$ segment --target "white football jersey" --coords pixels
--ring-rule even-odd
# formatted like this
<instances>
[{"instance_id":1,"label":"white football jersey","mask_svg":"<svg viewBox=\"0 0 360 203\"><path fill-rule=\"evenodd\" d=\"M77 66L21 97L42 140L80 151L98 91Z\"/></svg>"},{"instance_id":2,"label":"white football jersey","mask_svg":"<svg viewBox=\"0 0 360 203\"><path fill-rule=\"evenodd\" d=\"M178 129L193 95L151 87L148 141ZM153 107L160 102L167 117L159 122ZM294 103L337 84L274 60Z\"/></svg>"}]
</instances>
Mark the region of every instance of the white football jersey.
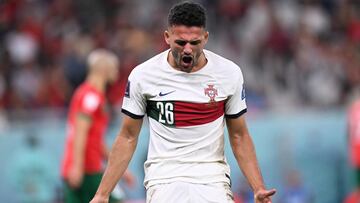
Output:
<instances>
[{"instance_id":1,"label":"white football jersey","mask_svg":"<svg viewBox=\"0 0 360 203\"><path fill-rule=\"evenodd\" d=\"M144 165L145 169L145 177L144 184L146 188L156 184L180 181L195 183L205 183L226 182L230 184L230 170L224 155L224 136L225 118L237 118L246 112L246 107L243 76L239 67L229 60L207 50L203 50L207 59L207 64L201 69L195 72L188 73L177 70L170 66L167 60L169 49L139 65L130 74L123 102L122 112L135 119L141 119L146 113L149 119L150 133L149 146L147 160Z\"/></svg>"}]
</instances>

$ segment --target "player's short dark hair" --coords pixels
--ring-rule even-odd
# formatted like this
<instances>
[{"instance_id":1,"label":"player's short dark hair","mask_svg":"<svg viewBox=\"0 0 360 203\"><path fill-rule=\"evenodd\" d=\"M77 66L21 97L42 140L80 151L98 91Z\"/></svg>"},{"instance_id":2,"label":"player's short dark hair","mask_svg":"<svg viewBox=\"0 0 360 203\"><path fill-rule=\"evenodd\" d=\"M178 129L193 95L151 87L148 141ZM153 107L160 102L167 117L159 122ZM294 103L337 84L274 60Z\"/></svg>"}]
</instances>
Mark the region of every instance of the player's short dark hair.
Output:
<instances>
[{"instance_id":1,"label":"player's short dark hair","mask_svg":"<svg viewBox=\"0 0 360 203\"><path fill-rule=\"evenodd\" d=\"M197 3L186 1L175 5L171 8L168 17L168 26L179 25L183 25L191 27L192 26L201 27L205 28L206 26L206 11L203 6Z\"/></svg>"}]
</instances>

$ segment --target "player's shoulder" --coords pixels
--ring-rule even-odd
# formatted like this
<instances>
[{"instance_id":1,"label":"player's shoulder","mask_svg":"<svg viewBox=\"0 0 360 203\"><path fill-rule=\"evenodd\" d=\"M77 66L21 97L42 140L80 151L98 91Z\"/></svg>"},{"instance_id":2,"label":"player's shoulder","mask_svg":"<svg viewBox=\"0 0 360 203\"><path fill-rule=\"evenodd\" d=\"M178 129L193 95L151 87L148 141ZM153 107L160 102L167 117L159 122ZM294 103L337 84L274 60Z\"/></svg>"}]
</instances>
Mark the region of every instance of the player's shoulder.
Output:
<instances>
[{"instance_id":1,"label":"player's shoulder","mask_svg":"<svg viewBox=\"0 0 360 203\"><path fill-rule=\"evenodd\" d=\"M130 75L131 77L135 77L140 80L141 80L142 77L154 74L156 72L159 70L159 65L160 67L162 63L163 64L165 58L168 51L164 51L156 55L142 63L138 65L131 71Z\"/></svg>"},{"instance_id":2,"label":"player's shoulder","mask_svg":"<svg viewBox=\"0 0 360 203\"><path fill-rule=\"evenodd\" d=\"M104 95L102 95L97 91L89 84L85 82L83 83L77 87L71 99L71 106L76 108L74 109L76 109L80 108L93 111L94 110L104 101Z\"/></svg>"},{"instance_id":3,"label":"player's shoulder","mask_svg":"<svg viewBox=\"0 0 360 203\"><path fill-rule=\"evenodd\" d=\"M220 55L208 50L204 50L206 56L211 62L216 70L220 72L222 75L233 76L242 76L241 68L235 63L232 61Z\"/></svg>"},{"instance_id":4,"label":"player's shoulder","mask_svg":"<svg viewBox=\"0 0 360 203\"><path fill-rule=\"evenodd\" d=\"M84 100L100 101L103 96L103 95L96 91L94 87L93 87L89 84L85 82L79 86L76 90L74 94L74 98L78 100Z\"/></svg>"},{"instance_id":5,"label":"player's shoulder","mask_svg":"<svg viewBox=\"0 0 360 203\"><path fill-rule=\"evenodd\" d=\"M99 107L102 102L104 98L104 95L102 94L89 84L85 82L79 88L79 96L78 101L80 106L81 105L83 109L87 110L87 111L91 112L95 110Z\"/></svg>"},{"instance_id":6,"label":"player's shoulder","mask_svg":"<svg viewBox=\"0 0 360 203\"><path fill-rule=\"evenodd\" d=\"M215 66L220 67L221 67L221 71L233 72L234 71L241 71L240 67L235 63L229 59L226 58L218 54L208 50L204 50L206 57L208 57L212 62Z\"/></svg>"}]
</instances>

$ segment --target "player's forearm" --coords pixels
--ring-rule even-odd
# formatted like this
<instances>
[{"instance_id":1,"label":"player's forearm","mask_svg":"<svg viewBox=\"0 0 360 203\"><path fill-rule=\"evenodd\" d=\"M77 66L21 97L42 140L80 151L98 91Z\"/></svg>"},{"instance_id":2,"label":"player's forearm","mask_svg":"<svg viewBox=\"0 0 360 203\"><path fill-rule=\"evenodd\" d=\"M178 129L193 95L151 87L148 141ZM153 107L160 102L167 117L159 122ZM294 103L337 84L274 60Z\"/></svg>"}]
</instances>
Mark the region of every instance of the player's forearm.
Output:
<instances>
[{"instance_id":1,"label":"player's forearm","mask_svg":"<svg viewBox=\"0 0 360 203\"><path fill-rule=\"evenodd\" d=\"M230 138L232 148L236 159L243 173L244 174L253 190L254 191L265 188L264 183L258 163L254 146L252 140L252 139L249 134L246 134L242 135L237 135L231 136L231 140Z\"/></svg>"},{"instance_id":2,"label":"player's forearm","mask_svg":"<svg viewBox=\"0 0 360 203\"><path fill-rule=\"evenodd\" d=\"M74 167L78 168L82 170L83 170L84 164L85 153L86 137L86 132L80 132L82 131L78 132L77 133L75 137L74 136L73 147L74 159L73 161Z\"/></svg>"},{"instance_id":3,"label":"player's forearm","mask_svg":"<svg viewBox=\"0 0 360 203\"><path fill-rule=\"evenodd\" d=\"M111 149L108 161L108 164L105 171L100 185L96 194L98 196L104 197L108 197L113 189L124 173L135 150L137 142L137 137L133 136L130 136L125 133L121 133L116 139L112 149Z\"/></svg>"},{"instance_id":4,"label":"player's forearm","mask_svg":"<svg viewBox=\"0 0 360 203\"><path fill-rule=\"evenodd\" d=\"M73 153L74 158L73 162L73 166L79 169L83 170L84 166L85 155L85 151L87 139L87 137L91 122L85 115L81 114L80 114L76 117L75 126L75 134L73 142Z\"/></svg>"}]
</instances>

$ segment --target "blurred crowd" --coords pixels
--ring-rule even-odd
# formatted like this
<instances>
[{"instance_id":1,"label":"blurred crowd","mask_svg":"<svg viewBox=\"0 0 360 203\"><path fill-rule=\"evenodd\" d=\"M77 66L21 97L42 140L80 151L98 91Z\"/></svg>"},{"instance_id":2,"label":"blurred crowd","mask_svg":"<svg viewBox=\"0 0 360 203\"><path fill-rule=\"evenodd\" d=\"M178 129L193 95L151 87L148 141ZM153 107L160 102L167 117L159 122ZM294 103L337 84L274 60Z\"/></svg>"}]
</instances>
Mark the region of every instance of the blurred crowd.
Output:
<instances>
[{"instance_id":1,"label":"blurred crowd","mask_svg":"<svg viewBox=\"0 0 360 203\"><path fill-rule=\"evenodd\" d=\"M344 105L360 88L360 2L352 0L199 0L208 9L208 28L210 32L210 38L207 48L234 61L240 65L245 76L248 103L256 109L272 109L279 110L307 106L326 108ZM84 80L86 72L86 55L95 48L104 47L112 50L121 58L120 79L109 90L110 103L120 105L128 74L137 65L157 53L167 49L163 36L169 7L178 1L170 0L154 0L150 1L130 0L6 0L0 2L0 109L10 110L66 107L73 90Z\"/></svg>"}]
</instances>

